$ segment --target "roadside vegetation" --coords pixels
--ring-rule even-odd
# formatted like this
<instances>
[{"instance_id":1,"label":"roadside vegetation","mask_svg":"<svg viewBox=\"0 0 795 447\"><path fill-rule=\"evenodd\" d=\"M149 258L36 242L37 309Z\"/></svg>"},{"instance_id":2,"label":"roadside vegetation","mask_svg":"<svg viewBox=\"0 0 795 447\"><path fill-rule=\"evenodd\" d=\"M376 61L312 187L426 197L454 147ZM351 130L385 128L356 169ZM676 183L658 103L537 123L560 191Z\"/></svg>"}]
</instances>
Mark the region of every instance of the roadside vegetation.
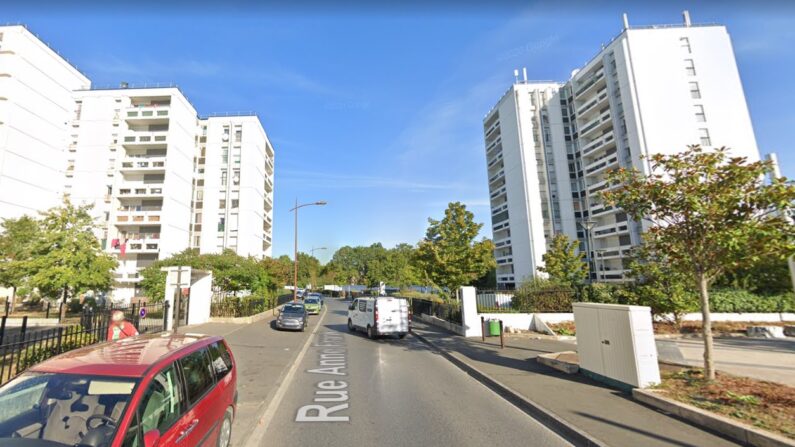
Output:
<instances>
[{"instance_id":1,"label":"roadside vegetation","mask_svg":"<svg viewBox=\"0 0 795 447\"><path fill-rule=\"evenodd\" d=\"M708 380L702 369L682 369L669 367L661 370L662 382L657 388L665 391L665 395L678 401L734 419L756 427L774 432L795 440L795 388L775 383L734 376L718 372L713 380Z\"/></svg>"}]
</instances>

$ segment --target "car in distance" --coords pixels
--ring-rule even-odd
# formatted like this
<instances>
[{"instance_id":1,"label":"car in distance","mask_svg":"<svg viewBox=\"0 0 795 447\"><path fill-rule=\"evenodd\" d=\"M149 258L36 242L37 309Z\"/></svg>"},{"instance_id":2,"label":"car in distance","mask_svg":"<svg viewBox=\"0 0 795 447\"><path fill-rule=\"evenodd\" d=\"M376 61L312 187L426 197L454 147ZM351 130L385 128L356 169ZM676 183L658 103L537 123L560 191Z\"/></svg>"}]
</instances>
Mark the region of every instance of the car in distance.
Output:
<instances>
[{"instance_id":1,"label":"car in distance","mask_svg":"<svg viewBox=\"0 0 795 447\"><path fill-rule=\"evenodd\" d=\"M95 345L67 352L36 365L0 389L0 445L8 447L150 447L215 445L229 447L237 398L235 361L225 341L221 337L171 333L145 335Z\"/></svg>"},{"instance_id":2,"label":"car in distance","mask_svg":"<svg viewBox=\"0 0 795 447\"><path fill-rule=\"evenodd\" d=\"M314 296L310 295L304 299L304 306L308 314L319 314L321 309L320 299Z\"/></svg>"},{"instance_id":3,"label":"car in distance","mask_svg":"<svg viewBox=\"0 0 795 447\"><path fill-rule=\"evenodd\" d=\"M368 337L373 339L383 335L397 335L402 340L410 330L410 324L411 316L407 300L403 298L385 297L370 297L366 298L355 298L348 308L348 319L347 326L350 331L361 330L365 331Z\"/></svg>"},{"instance_id":4,"label":"car in distance","mask_svg":"<svg viewBox=\"0 0 795 447\"><path fill-rule=\"evenodd\" d=\"M303 303L286 303L281 309L276 321L276 327L279 329L287 329L304 331L308 324L307 311Z\"/></svg>"},{"instance_id":5,"label":"car in distance","mask_svg":"<svg viewBox=\"0 0 795 447\"><path fill-rule=\"evenodd\" d=\"M323 294L315 292L307 295L309 297L313 297L318 299L321 307L321 309L324 304L324 298Z\"/></svg>"}]
</instances>

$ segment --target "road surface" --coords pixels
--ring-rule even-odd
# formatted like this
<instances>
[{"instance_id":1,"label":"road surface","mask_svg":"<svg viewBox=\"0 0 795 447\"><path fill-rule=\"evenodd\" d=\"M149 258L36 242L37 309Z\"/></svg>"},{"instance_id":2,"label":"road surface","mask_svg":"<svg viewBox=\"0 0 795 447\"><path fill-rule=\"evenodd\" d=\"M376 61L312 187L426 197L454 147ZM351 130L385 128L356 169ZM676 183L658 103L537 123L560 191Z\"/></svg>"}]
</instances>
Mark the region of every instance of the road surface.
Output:
<instances>
[{"instance_id":1,"label":"road surface","mask_svg":"<svg viewBox=\"0 0 795 447\"><path fill-rule=\"evenodd\" d=\"M563 439L474 380L411 335L402 340L392 339L369 340L361 333L349 333L346 326L347 304L335 299L326 299L328 309L293 377L284 385L288 387L275 412L259 445L264 446L361 445L398 446L463 446L508 445L558 446L568 445Z\"/></svg>"}]
</instances>

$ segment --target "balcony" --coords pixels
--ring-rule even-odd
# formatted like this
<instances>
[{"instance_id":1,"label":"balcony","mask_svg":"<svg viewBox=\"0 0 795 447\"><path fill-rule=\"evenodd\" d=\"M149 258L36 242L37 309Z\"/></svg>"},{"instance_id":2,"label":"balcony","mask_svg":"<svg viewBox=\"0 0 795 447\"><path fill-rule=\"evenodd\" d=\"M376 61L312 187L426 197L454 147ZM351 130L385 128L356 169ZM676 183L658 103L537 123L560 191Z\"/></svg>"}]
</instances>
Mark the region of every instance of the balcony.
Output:
<instances>
[{"instance_id":1,"label":"balcony","mask_svg":"<svg viewBox=\"0 0 795 447\"><path fill-rule=\"evenodd\" d=\"M496 174L489 178L489 183L490 185L494 183L498 180L504 178L505 174L505 173L504 169L500 169Z\"/></svg>"},{"instance_id":2,"label":"balcony","mask_svg":"<svg viewBox=\"0 0 795 447\"><path fill-rule=\"evenodd\" d=\"M592 206L590 212L590 216L600 216L605 215L608 213L614 213L619 211L620 209L612 205L598 204Z\"/></svg>"},{"instance_id":3,"label":"balcony","mask_svg":"<svg viewBox=\"0 0 795 447\"><path fill-rule=\"evenodd\" d=\"M630 256L633 245L624 245L622 246L614 247L603 249L597 249L598 254L597 259L601 260L608 259L618 259Z\"/></svg>"},{"instance_id":4,"label":"balcony","mask_svg":"<svg viewBox=\"0 0 795 447\"><path fill-rule=\"evenodd\" d=\"M498 147L500 147L500 151L497 151L497 153L501 152L501 138L498 138L492 142L487 144L486 147L486 153L488 158L491 154L490 155L491 151Z\"/></svg>"},{"instance_id":5,"label":"balcony","mask_svg":"<svg viewBox=\"0 0 795 447\"><path fill-rule=\"evenodd\" d=\"M124 173L158 173L165 172L166 157L128 157L122 161L120 170Z\"/></svg>"},{"instance_id":6,"label":"balcony","mask_svg":"<svg viewBox=\"0 0 795 447\"><path fill-rule=\"evenodd\" d=\"M495 246L495 248L501 248L512 245L511 244L511 238L509 237L504 237L506 238L496 239L493 241Z\"/></svg>"},{"instance_id":7,"label":"balcony","mask_svg":"<svg viewBox=\"0 0 795 447\"><path fill-rule=\"evenodd\" d=\"M497 275L497 281L500 282L514 282L514 275L508 274L504 275Z\"/></svg>"},{"instance_id":8,"label":"balcony","mask_svg":"<svg viewBox=\"0 0 795 447\"><path fill-rule=\"evenodd\" d=\"M589 91L594 87L598 85L602 85L601 81L604 79L604 66L597 71L597 72L590 76L587 80L581 81L581 84L575 92L575 97L579 97L585 94Z\"/></svg>"},{"instance_id":9,"label":"balcony","mask_svg":"<svg viewBox=\"0 0 795 447\"><path fill-rule=\"evenodd\" d=\"M134 240L129 238L126 242L125 254L155 254L159 252L159 239L140 239ZM111 248L111 252L115 254L121 254L121 247Z\"/></svg>"},{"instance_id":10,"label":"balcony","mask_svg":"<svg viewBox=\"0 0 795 447\"><path fill-rule=\"evenodd\" d=\"M157 106L136 106L125 109L124 116L126 121L131 124L146 124L167 123L169 116L169 105L161 105Z\"/></svg>"},{"instance_id":11,"label":"balcony","mask_svg":"<svg viewBox=\"0 0 795 447\"><path fill-rule=\"evenodd\" d=\"M612 129L611 129L586 145L581 148L581 154L583 157L595 154L598 151L608 147L612 143L613 146L615 143L614 133Z\"/></svg>"},{"instance_id":12,"label":"balcony","mask_svg":"<svg viewBox=\"0 0 795 447\"><path fill-rule=\"evenodd\" d=\"M167 144L167 137L168 131L130 131L130 134L123 137L123 145L127 147L154 146L162 146Z\"/></svg>"},{"instance_id":13,"label":"balcony","mask_svg":"<svg viewBox=\"0 0 795 447\"><path fill-rule=\"evenodd\" d=\"M487 167L489 169L496 165L497 163L503 159L502 152L498 152L497 155L488 162Z\"/></svg>"},{"instance_id":14,"label":"balcony","mask_svg":"<svg viewBox=\"0 0 795 447\"><path fill-rule=\"evenodd\" d=\"M273 190L273 182L269 176L267 176L266 175L264 185L265 183L265 191L270 192L274 191Z\"/></svg>"},{"instance_id":15,"label":"balcony","mask_svg":"<svg viewBox=\"0 0 795 447\"><path fill-rule=\"evenodd\" d=\"M163 196L163 184L153 184L145 187L127 188L123 188L118 190L118 196L121 198L138 198L161 197Z\"/></svg>"},{"instance_id":16,"label":"balcony","mask_svg":"<svg viewBox=\"0 0 795 447\"><path fill-rule=\"evenodd\" d=\"M493 216L508 209L508 206L507 201L496 206L492 207L491 211L492 215Z\"/></svg>"},{"instance_id":17,"label":"balcony","mask_svg":"<svg viewBox=\"0 0 795 447\"><path fill-rule=\"evenodd\" d=\"M595 239L602 238L624 234L629 234L628 222L624 221L600 226L593 228L592 233L592 238Z\"/></svg>"},{"instance_id":18,"label":"balcony","mask_svg":"<svg viewBox=\"0 0 795 447\"><path fill-rule=\"evenodd\" d=\"M133 283L140 282L142 278L139 272L132 273L126 272L121 273L114 273L114 278L116 282L123 283Z\"/></svg>"},{"instance_id":19,"label":"balcony","mask_svg":"<svg viewBox=\"0 0 795 447\"><path fill-rule=\"evenodd\" d=\"M496 256L495 259L498 265L508 265L513 263L512 255L504 255L502 256Z\"/></svg>"},{"instance_id":20,"label":"balcony","mask_svg":"<svg viewBox=\"0 0 795 447\"><path fill-rule=\"evenodd\" d=\"M159 224L161 218L162 210L158 208L151 210L120 210L116 217L116 225L136 225Z\"/></svg>"},{"instance_id":21,"label":"balcony","mask_svg":"<svg viewBox=\"0 0 795 447\"><path fill-rule=\"evenodd\" d=\"M509 220L507 219L505 220L495 224L493 224L492 228L493 232L496 232L502 230L511 228L510 227Z\"/></svg>"},{"instance_id":22,"label":"balcony","mask_svg":"<svg viewBox=\"0 0 795 447\"><path fill-rule=\"evenodd\" d=\"M594 175L600 173L608 168L618 166L618 154L614 152L615 153L608 154L598 158L589 164L585 166L585 176Z\"/></svg>"},{"instance_id":23,"label":"balcony","mask_svg":"<svg viewBox=\"0 0 795 447\"><path fill-rule=\"evenodd\" d=\"M274 172L274 166L273 161L270 157L266 157L266 172L269 174L273 174Z\"/></svg>"},{"instance_id":24,"label":"balcony","mask_svg":"<svg viewBox=\"0 0 795 447\"><path fill-rule=\"evenodd\" d=\"M495 199L505 194L506 194L507 190L505 186L503 186L493 191L490 195L490 199L494 200Z\"/></svg>"},{"instance_id":25,"label":"balcony","mask_svg":"<svg viewBox=\"0 0 795 447\"><path fill-rule=\"evenodd\" d=\"M269 196L271 195L265 195L264 202L264 206L265 210L269 211L272 210L273 206L273 202L271 197Z\"/></svg>"},{"instance_id":26,"label":"balcony","mask_svg":"<svg viewBox=\"0 0 795 447\"><path fill-rule=\"evenodd\" d=\"M596 107L606 100L608 96L607 90L606 86L597 92L597 96L584 104L576 110L576 115L579 117L584 117L590 112L596 109Z\"/></svg>"},{"instance_id":27,"label":"balcony","mask_svg":"<svg viewBox=\"0 0 795 447\"><path fill-rule=\"evenodd\" d=\"M599 116L581 126L580 127L580 138L586 138L590 134L595 131L604 129L611 125L612 125L611 114L609 108L602 112Z\"/></svg>"}]
</instances>

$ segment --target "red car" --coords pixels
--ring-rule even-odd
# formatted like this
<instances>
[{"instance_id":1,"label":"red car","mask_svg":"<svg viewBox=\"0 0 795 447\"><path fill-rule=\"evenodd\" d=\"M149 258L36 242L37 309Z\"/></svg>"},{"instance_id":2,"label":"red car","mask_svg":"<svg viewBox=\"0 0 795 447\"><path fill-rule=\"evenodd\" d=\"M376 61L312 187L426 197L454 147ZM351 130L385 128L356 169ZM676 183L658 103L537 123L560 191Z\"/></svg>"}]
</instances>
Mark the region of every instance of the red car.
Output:
<instances>
[{"instance_id":1,"label":"red car","mask_svg":"<svg viewBox=\"0 0 795 447\"><path fill-rule=\"evenodd\" d=\"M198 335L151 334L100 344L68 352L36 365L0 389L0 445L7 447L108 447L229 446L232 422L236 407L236 366L230 349L221 337Z\"/></svg>"}]
</instances>

